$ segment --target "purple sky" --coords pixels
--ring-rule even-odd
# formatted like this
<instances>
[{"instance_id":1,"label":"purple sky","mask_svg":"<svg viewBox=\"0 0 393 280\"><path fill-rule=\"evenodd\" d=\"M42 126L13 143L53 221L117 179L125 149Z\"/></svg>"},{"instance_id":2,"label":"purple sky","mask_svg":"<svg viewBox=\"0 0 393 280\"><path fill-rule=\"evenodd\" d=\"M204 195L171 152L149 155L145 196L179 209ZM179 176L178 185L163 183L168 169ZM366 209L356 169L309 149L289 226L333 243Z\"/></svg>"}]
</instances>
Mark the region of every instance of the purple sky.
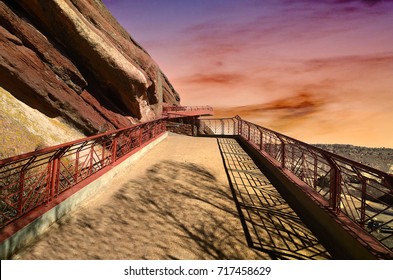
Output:
<instances>
[{"instance_id":1,"label":"purple sky","mask_svg":"<svg viewBox=\"0 0 393 280\"><path fill-rule=\"evenodd\" d=\"M308 142L347 143L372 146L393 146L393 1L327 0L318 1L304 0L203 0L196 1L179 0L103 0L105 5L135 40L143 46L160 66L181 96L183 105L213 105L219 116L232 116L239 114L249 120Z\"/></svg>"}]
</instances>

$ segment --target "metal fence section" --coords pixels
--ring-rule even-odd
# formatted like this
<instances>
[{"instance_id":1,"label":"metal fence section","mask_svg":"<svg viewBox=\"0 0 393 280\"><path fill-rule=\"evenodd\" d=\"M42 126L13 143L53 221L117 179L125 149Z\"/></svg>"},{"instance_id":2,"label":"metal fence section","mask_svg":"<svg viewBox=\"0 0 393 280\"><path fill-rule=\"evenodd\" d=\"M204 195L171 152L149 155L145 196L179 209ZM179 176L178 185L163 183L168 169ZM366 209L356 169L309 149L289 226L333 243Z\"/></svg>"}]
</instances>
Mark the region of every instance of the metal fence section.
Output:
<instances>
[{"instance_id":1,"label":"metal fence section","mask_svg":"<svg viewBox=\"0 0 393 280\"><path fill-rule=\"evenodd\" d=\"M199 129L199 134L220 135L239 135L260 152L267 156L281 168L289 171L315 191L326 201L331 212L338 217L343 214L371 235L393 253L393 175L378 170L324 150L244 120L237 116L231 119L210 119L200 120Z\"/></svg>"},{"instance_id":2,"label":"metal fence section","mask_svg":"<svg viewBox=\"0 0 393 280\"><path fill-rule=\"evenodd\" d=\"M120 161L146 143L160 136L166 129L166 122L164 118L154 121L86 138L30 153L7 159L0 160L0 228L1 228L41 205L49 202L62 193L96 174L100 171Z\"/></svg>"},{"instance_id":3,"label":"metal fence section","mask_svg":"<svg viewBox=\"0 0 393 280\"><path fill-rule=\"evenodd\" d=\"M213 108L209 106L164 106L163 109L163 115L168 117L169 119L187 117L192 117L197 118L201 116L210 116L214 114Z\"/></svg>"},{"instance_id":4,"label":"metal fence section","mask_svg":"<svg viewBox=\"0 0 393 280\"><path fill-rule=\"evenodd\" d=\"M238 133L239 122L237 119L233 118L223 118L221 119L199 119L197 122L198 132L199 134L208 135L237 135Z\"/></svg>"},{"instance_id":5,"label":"metal fence section","mask_svg":"<svg viewBox=\"0 0 393 280\"><path fill-rule=\"evenodd\" d=\"M163 112L179 112L196 111L209 111L213 112L213 108L210 106L164 106L163 108Z\"/></svg>"}]
</instances>

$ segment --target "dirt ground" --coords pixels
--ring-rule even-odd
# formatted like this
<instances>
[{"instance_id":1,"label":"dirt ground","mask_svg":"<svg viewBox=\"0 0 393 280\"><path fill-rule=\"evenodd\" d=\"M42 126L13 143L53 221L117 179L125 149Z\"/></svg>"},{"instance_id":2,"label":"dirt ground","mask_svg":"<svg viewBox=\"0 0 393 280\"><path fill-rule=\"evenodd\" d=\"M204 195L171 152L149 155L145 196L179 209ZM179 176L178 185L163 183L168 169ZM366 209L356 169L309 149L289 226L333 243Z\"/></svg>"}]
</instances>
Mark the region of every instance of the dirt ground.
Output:
<instances>
[{"instance_id":1,"label":"dirt ground","mask_svg":"<svg viewBox=\"0 0 393 280\"><path fill-rule=\"evenodd\" d=\"M298 255L272 254L271 245L267 251L263 249L264 235L268 241L269 232L262 229L258 236L260 246L249 246L243 226L252 221L245 217L246 221L242 223L224 167L225 158L221 156L218 140L213 138L197 138L170 134L170 136L145 155L129 169L118 175L105 192L91 199L54 225L27 248L12 257L16 259L190 259L261 259L284 258L315 258L314 252ZM329 258L329 254L323 253L316 258ZM323 252L321 245L312 244L312 246ZM284 225L280 230L287 231Z\"/></svg>"}]
</instances>

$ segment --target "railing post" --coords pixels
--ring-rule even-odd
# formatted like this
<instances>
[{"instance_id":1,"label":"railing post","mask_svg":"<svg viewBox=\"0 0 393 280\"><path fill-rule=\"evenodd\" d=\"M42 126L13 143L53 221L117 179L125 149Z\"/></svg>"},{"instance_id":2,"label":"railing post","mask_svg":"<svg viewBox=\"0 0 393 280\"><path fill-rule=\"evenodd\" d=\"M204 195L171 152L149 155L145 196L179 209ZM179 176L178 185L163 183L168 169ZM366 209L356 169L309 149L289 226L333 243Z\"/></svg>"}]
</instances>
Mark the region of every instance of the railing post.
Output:
<instances>
[{"instance_id":1,"label":"railing post","mask_svg":"<svg viewBox=\"0 0 393 280\"><path fill-rule=\"evenodd\" d=\"M281 137L277 134L278 139L280 140L282 149L281 157L280 161L281 159L281 167L284 168L285 168L285 147L286 147L285 143Z\"/></svg>"},{"instance_id":2,"label":"railing post","mask_svg":"<svg viewBox=\"0 0 393 280\"><path fill-rule=\"evenodd\" d=\"M292 145L291 158L291 170L295 165L295 152L294 145Z\"/></svg>"},{"instance_id":3,"label":"railing post","mask_svg":"<svg viewBox=\"0 0 393 280\"><path fill-rule=\"evenodd\" d=\"M113 139L112 146L112 160L111 164L114 164L116 160L117 148L117 134L116 134Z\"/></svg>"},{"instance_id":4,"label":"railing post","mask_svg":"<svg viewBox=\"0 0 393 280\"><path fill-rule=\"evenodd\" d=\"M362 181L361 179L362 185L361 202L361 206L360 213L361 211L360 223L363 227L365 225L365 221L366 199L366 182L364 178L362 176Z\"/></svg>"},{"instance_id":5,"label":"railing post","mask_svg":"<svg viewBox=\"0 0 393 280\"><path fill-rule=\"evenodd\" d=\"M301 169L300 178L303 182L305 177L304 175L306 173L304 172L305 168L305 160L304 151L301 151Z\"/></svg>"},{"instance_id":6,"label":"railing post","mask_svg":"<svg viewBox=\"0 0 393 280\"><path fill-rule=\"evenodd\" d=\"M156 125L154 122L152 125L151 131L152 131L151 135L152 139L155 137L156 133L155 134Z\"/></svg>"},{"instance_id":7,"label":"railing post","mask_svg":"<svg viewBox=\"0 0 393 280\"><path fill-rule=\"evenodd\" d=\"M198 136L201 130L200 131L201 122L199 118L197 118L195 119L195 123L196 135L194 136Z\"/></svg>"},{"instance_id":8,"label":"railing post","mask_svg":"<svg viewBox=\"0 0 393 280\"><path fill-rule=\"evenodd\" d=\"M151 130L151 125L149 125L151 124L147 125L148 137L147 141L148 141L153 138L152 129Z\"/></svg>"},{"instance_id":9,"label":"railing post","mask_svg":"<svg viewBox=\"0 0 393 280\"><path fill-rule=\"evenodd\" d=\"M260 151L263 151L263 134L262 129L258 128L258 129L260 133Z\"/></svg>"},{"instance_id":10,"label":"railing post","mask_svg":"<svg viewBox=\"0 0 393 280\"><path fill-rule=\"evenodd\" d=\"M340 211L341 191L340 186L341 180L341 176L340 171L337 166L335 162L328 156L324 154L324 156L328 163L331 169L330 174L330 200L329 202L332 209L334 213L338 214Z\"/></svg>"},{"instance_id":11,"label":"railing post","mask_svg":"<svg viewBox=\"0 0 393 280\"><path fill-rule=\"evenodd\" d=\"M51 173L50 192L49 194L50 196L48 200L49 201L53 200L56 194L56 190L58 189L59 177L60 168L59 167L59 157L54 157L51 164Z\"/></svg>"},{"instance_id":12,"label":"railing post","mask_svg":"<svg viewBox=\"0 0 393 280\"><path fill-rule=\"evenodd\" d=\"M365 221L366 215L365 216L366 204L366 192L367 180L355 166L353 169L358 177L359 179L360 177L362 187L361 192L361 196L360 215L360 220L359 222L361 226L363 226L365 225Z\"/></svg>"},{"instance_id":13,"label":"railing post","mask_svg":"<svg viewBox=\"0 0 393 280\"><path fill-rule=\"evenodd\" d=\"M314 155L313 154L314 158L314 169L313 171L314 175L313 173L314 178L313 183L314 181L314 189L316 188L318 180L317 175L318 177L318 164L317 157Z\"/></svg>"},{"instance_id":14,"label":"railing post","mask_svg":"<svg viewBox=\"0 0 393 280\"><path fill-rule=\"evenodd\" d=\"M90 176L93 172L93 164L94 160L93 162L94 156L94 142L90 147L90 152L89 167L89 174Z\"/></svg>"},{"instance_id":15,"label":"railing post","mask_svg":"<svg viewBox=\"0 0 393 280\"><path fill-rule=\"evenodd\" d=\"M78 149L76 153L75 164L75 168L74 173L75 171L74 178L75 183L79 182L78 181L79 165L80 154L80 150Z\"/></svg>"},{"instance_id":16,"label":"railing post","mask_svg":"<svg viewBox=\"0 0 393 280\"><path fill-rule=\"evenodd\" d=\"M142 126L140 127L139 128L139 147L142 146L142 136L143 130L142 132L143 128Z\"/></svg>"},{"instance_id":17,"label":"railing post","mask_svg":"<svg viewBox=\"0 0 393 280\"><path fill-rule=\"evenodd\" d=\"M197 135L197 130L196 121L196 117L193 117L192 120L192 136L196 137Z\"/></svg>"},{"instance_id":18,"label":"railing post","mask_svg":"<svg viewBox=\"0 0 393 280\"><path fill-rule=\"evenodd\" d=\"M273 147L274 151L273 152L273 156L276 157L277 153L277 141L274 141L277 139L273 139Z\"/></svg>"},{"instance_id":19,"label":"railing post","mask_svg":"<svg viewBox=\"0 0 393 280\"><path fill-rule=\"evenodd\" d=\"M248 135L247 140L250 141L251 135L251 126L248 122L247 127L248 125Z\"/></svg>"},{"instance_id":20,"label":"railing post","mask_svg":"<svg viewBox=\"0 0 393 280\"><path fill-rule=\"evenodd\" d=\"M390 188L390 193L393 198L393 174L386 174L386 176L382 179L384 180L382 180L384 184Z\"/></svg>"},{"instance_id":21,"label":"railing post","mask_svg":"<svg viewBox=\"0 0 393 280\"><path fill-rule=\"evenodd\" d=\"M221 135L222 135L226 134L224 132L224 122L221 118L220 123L221 121Z\"/></svg>"},{"instance_id":22,"label":"railing post","mask_svg":"<svg viewBox=\"0 0 393 280\"><path fill-rule=\"evenodd\" d=\"M103 143L100 145L102 146L101 159L101 166L105 165L104 164L105 158L105 144Z\"/></svg>"},{"instance_id":23,"label":"railing post","mask_svg":"<svg viewBox=\"0 0 393 280\"><path fill-rule=\"evenodd\" d=\"M340 188L339 190L340 184L340 173L337 167L335 165L333 169L332 168L331 179L330 187L331 193L331 205L334 212L339 213L340 207Z\"/></svg>"},{"instance_id":24,"label":"railing post","mask_svg":"<svg viewBox=\"0 0 393 280\"><path fill-rule=\"evenodd\" d=\"M23 214L23 203L24 205L23 196L24 192L25 178L25 170L23 169L22 168L21 173L19 179L19 195L18 212L19 216Z\"/></svg>"}]
</instances>

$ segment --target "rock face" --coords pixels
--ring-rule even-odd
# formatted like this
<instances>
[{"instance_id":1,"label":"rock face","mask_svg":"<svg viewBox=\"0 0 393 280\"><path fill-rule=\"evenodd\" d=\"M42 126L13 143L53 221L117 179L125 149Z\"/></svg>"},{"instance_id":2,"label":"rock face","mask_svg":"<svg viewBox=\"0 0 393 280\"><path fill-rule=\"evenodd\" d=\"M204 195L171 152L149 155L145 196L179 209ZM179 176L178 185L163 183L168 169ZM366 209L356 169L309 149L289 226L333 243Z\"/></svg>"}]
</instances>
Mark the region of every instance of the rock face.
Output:
<instances>
[{"instance_id":1,"label":"rock face","mask_svg":"<svg viewBox=\"0 0 393 280\"><path fill-rule=\"evenodd\" d=\"M179 96L157 65L143 48L137 44L117 22L99 0L18 0L0 0L0 86L21 101L51 118L61 118L87 134L91 134L125 126L141 121L147 121L161 116L163 103L172 104L179 104Z\"/></svg>"}]
</instances>

